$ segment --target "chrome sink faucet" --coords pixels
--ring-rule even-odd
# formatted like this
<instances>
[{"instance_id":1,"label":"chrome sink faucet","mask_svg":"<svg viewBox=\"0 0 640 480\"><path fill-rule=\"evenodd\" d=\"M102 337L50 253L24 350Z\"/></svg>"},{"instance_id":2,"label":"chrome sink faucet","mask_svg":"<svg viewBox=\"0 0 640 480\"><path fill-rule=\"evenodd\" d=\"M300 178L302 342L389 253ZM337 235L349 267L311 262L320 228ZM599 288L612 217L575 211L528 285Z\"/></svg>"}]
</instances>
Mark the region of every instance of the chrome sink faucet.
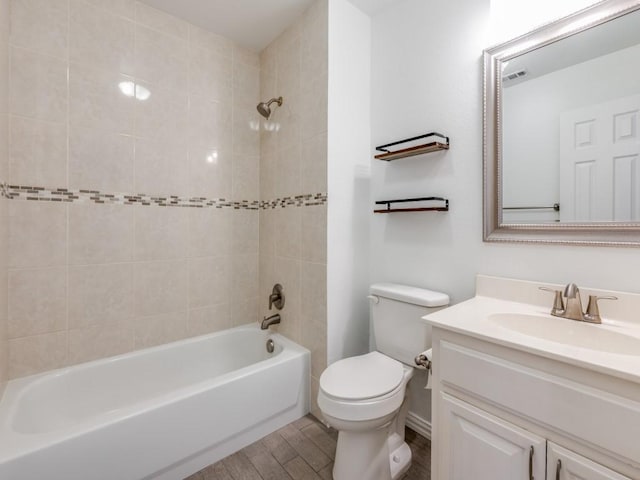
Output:
<instances>
[{"instance_id":1,"label":"chrome sink faucet","mask_svg":"<svg viewBox=\"0 0 640 480\"><path fill-rule=\"evenodd\" d=\"M563 291L551 289L546 287L539 287L540 290L548 291L555 294L554 301L550 314L558 317L591 323L601 324L602 320L599 311L598 300L617 300L617 297L611 296L599 297L595 295L589 295L587 310L583 312L579 289L576 284L572 283L566 285Z\"/></svg>"}]
</instances>

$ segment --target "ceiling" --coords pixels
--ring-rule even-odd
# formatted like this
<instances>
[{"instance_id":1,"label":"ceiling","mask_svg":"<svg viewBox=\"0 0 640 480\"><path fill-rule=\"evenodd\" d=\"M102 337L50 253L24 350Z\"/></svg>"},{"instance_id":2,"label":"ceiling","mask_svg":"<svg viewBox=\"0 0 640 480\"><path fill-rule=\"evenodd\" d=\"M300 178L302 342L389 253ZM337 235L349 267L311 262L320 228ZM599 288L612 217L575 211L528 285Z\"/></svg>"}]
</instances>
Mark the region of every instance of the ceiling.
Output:
<instances>
[{"instance_id":1,"label":"ceiling","mask_svg":"<svg viewBox=\"0 0 640 480\"><path fill-rule=\"evenodd\" d=\"M263 49L290 25L312 4L314 0L142 0L144 3L183 19L191 23L228 38L245 47L257 52Z\"/></svg>"},{"instance_id":2,"label":"ceiling","mask_svg":"<svg viewBox=\"0 0 640 480\"><path fill-rule=\"evenodd\" d=\"M291 25L315 0L141 0L145 3L201 27L230 39L240 45L257 52L261 51ZM373 15L384 8L400 0L348 0L353 4L368 15Z\"/></svg>"}]
</instances>

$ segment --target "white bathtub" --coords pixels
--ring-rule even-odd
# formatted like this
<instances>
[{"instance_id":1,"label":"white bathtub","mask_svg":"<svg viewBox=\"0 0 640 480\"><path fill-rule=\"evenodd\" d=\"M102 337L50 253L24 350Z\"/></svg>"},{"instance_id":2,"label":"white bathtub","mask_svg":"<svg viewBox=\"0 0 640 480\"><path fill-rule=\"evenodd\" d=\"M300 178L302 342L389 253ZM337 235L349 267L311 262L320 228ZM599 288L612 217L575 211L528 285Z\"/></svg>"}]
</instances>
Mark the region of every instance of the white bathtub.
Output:
<instances>
[{"instance_id":1,"label":"white bathtub","mask_svg":"<svg viewBox=\"0 0 640 480\"><path fill-rule=\"evenodd\" d=\"M307 413L309 404L309 351L277 334L271 334L251 325L11 381L7 386L0 405L0 479L26 479L72 480L181 479L247 445ZM275 341L275 350L271 355L265 350L268 337Z\"/></svg>"}]
</instances>

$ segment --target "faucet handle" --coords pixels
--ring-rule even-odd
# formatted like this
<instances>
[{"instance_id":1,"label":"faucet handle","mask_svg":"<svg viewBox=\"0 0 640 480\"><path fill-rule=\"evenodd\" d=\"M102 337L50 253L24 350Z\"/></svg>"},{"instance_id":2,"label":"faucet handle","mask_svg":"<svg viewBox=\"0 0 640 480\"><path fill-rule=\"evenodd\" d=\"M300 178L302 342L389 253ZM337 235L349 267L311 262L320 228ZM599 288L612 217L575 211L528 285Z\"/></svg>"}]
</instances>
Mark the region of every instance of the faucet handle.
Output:
<instances>
[{"instance_id":1,"label":"faucet handle","mask_svg":"<svg viewBox=\"0 0 640 480\"><path fill-rule=\"evenodd\" d=\"M269 309L270 311L274 305L279 311L284 307L285 301L284 293L283 288L281 284L277 284L273 286L272 292L269 296Z\"/></svg>"},{"instance_id":2,"label":"faucet handle","mask_svg":"<svg viewBox=\"0 0 640 480\"><path fill-rule=\"evenodd\" d=\"M551 288L545 287L539 287L540 290L555 293L554 299L554 303L551 311L551 315L561 315L565 310L563 299L563 292L560 290L556 290Z\"/></svg>"},{"instance_id":3,"label":"faucet handle","mask_svg":"<svg viewBox=\"0 0 640 480\"><path fill-rule=\"evenodd\" d=\"M601 324L601 318L598 305L598 300L618 300L618 298L614 296L605 296L599 297L596 295L589 295L587 310L584 315L584 321L591 323Z\"/></svg>"}]
</instances>

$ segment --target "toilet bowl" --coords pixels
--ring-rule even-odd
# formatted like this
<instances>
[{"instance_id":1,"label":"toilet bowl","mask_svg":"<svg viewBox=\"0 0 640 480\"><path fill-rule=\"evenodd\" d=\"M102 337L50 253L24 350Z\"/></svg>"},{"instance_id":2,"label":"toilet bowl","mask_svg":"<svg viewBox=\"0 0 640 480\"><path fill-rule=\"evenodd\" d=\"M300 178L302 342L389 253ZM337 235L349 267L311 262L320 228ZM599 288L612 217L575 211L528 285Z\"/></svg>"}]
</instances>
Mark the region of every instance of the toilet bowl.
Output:
<instances>
[{"instance_id":1,"label":"toilet bowl","mask_svg":"<svg viewBox=\"0 0 640 480\"><path fill-rule=\"evenodd\" d=\"M404 419L398 422L398 416L403 405L407 404L406 387L413 374L413 369L378 352L371 353L338 361L327 368L321 377L318 399L318 404L327 423L340 432L336 452L333 475L335 480L348 479L397 479L409 468L412 454L404 442ZM402 425L402 431L396 431L391 424Z\"/></svg>"},{"instance_id":2,"label":"toilet bowl","mask_svg":"<svg viewBox=\"0 0 640 480\"><path fill-rule=\"evenodd\" d=\"M448 296L437 292L394 284L376 284L371 287L372 310L371 317L376 345L373 352L343 359L329 365L321 375L319 384L318 405L326 422L339 432L333 472L333 480L398 480L411 466L411 452L404 439L404 429L408 407L408 384L414 373L413 360L415 356L431 346L430 330L421 317L448 304Z\"/></svg>"}]
</instances>

